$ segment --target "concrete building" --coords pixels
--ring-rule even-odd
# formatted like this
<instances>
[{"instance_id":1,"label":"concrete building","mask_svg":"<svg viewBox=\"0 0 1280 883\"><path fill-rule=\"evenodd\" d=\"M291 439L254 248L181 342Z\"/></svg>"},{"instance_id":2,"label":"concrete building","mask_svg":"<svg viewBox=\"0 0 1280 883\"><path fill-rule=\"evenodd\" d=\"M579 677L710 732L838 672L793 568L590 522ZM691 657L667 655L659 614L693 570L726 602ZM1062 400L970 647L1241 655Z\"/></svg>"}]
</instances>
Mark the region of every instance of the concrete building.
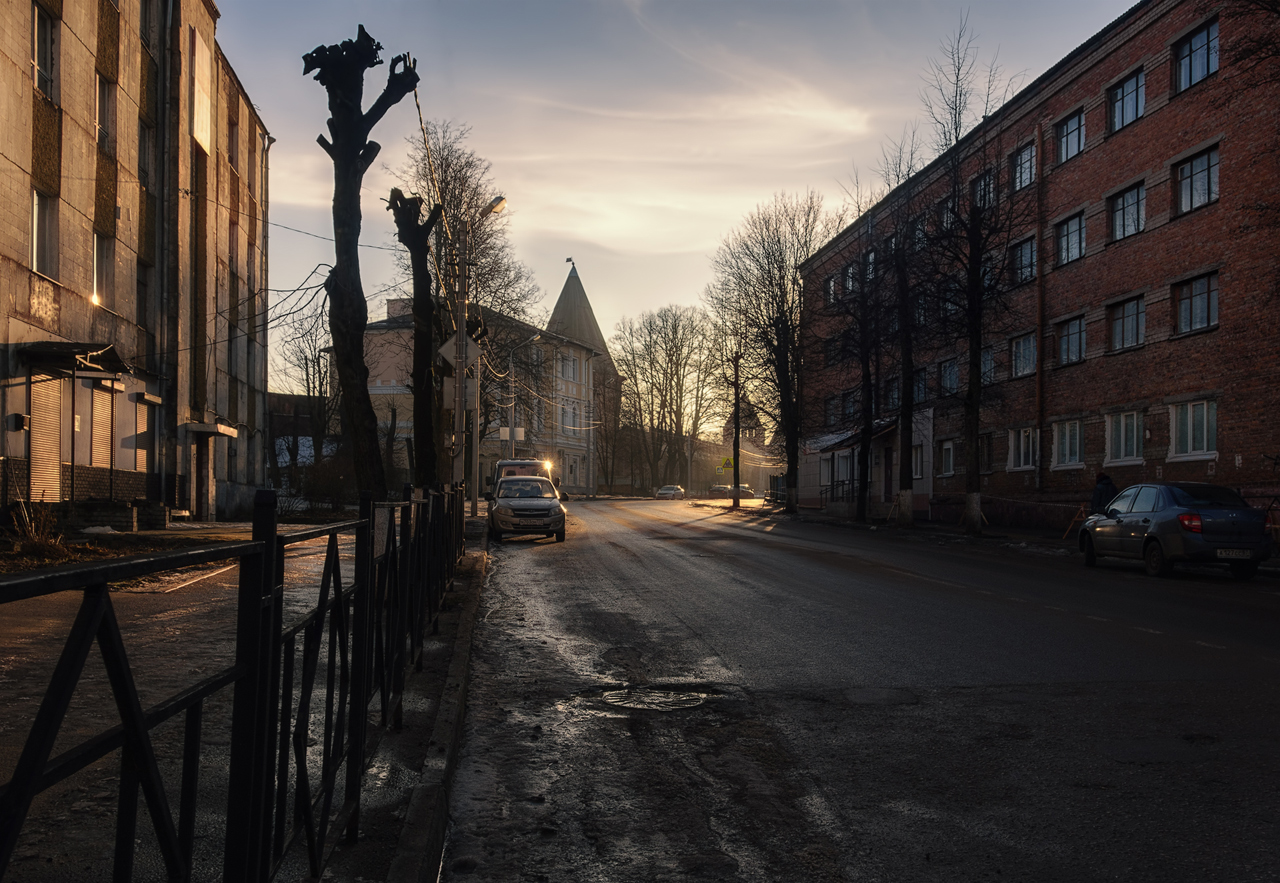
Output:
<instances>
[{"instance_id":1,"label":"concrete building","mask_svg":"<svg viewBox=\"0 0 1280 883\"><path fill-rule=\"evenodd\" d=\"M804 266L809 356L805 381L807 442L801 478L802 504L824 506L851 500L857 451L870 448L872 514L886 515L897 492L898 415L903 379L893 334L882 337L870 380L874 395L864 402L861 367L841 346L864 312L854 296L893 237L929 237L947 222L936 209L958 192L1000 201L1017 218L997 259L1005 268L999 318L992 316L980 356L983 397L977 455L982 494L995 515L1064 524L1090 495L1096 473L1105 469L1120 487L1145 480L1201 480L1234 486L1262 505L1280 492L1274 415L1280 407L1274 298L1280 230L1255 209L1280 204L1275 138L1280 119L1280 81L1236 64L1237 49L1262 26L1230 4L1213 8L1188 0L1143 0L1013 96L955 147L891 193L816 253ZM966 482L962 398L969 379L969 348L953 334L925 342L914 355L912 467L918 513L955 519ZM875 432L862 439L863 407L872 409ZM955 164L965 171L958 189L946 175ZM903 210L910 199L926 209Z\"/></svg>"},{"instance_id":2,"label":"concrete building","mask_svg":"<svg viewBox=\"0 0 1280 883\"><path fill-rule=\"evenodd\" d=\"M161 520L176 509L203 521L248 511L255 489L265 484L267 152L271 139L215 40L218 8L201 0L146 0L118 5L110 0L19 0L0 10L0 81L6 96L0 128L0 172L6 208L0 214L1 399L4 500L71 501L79 512L96 509L128 522L130 504Z\"/></svg>"}]
</instances>

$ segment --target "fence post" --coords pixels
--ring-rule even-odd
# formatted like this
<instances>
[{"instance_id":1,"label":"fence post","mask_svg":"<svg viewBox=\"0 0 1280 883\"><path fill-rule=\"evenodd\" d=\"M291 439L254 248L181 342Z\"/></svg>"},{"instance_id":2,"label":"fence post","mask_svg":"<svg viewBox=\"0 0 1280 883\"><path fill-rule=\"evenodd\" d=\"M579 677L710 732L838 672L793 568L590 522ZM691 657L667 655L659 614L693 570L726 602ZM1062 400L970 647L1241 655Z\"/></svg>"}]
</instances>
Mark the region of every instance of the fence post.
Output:
<instances>
[{"instance_id":1,"label":"fence post","mask_svg":"<svg viewBox=\"0 0 1280 883\"><path fill-rule=\"evenodd\" d=\"M359 833L361 788L365 763L369 693L371 688L371 608L373 590L374 532L374 511L372 493L363 492L360 501L359 516L361 523L356 530L352 632L352 668L349 715L349 745L346 772L345 802L352 808L344 838L348 844L356 844Z\"/></svg>"},{"instance_id":2,"label":"fence post","mask_svg":"<svg viewBox=\"0 0 1280 883\"><path fill-rule=\"evenodd\" d=\"M275 643L270 627L273 617L270 602L274 592L276 555L276 491L259 489L255 498L252 539L262 544L261 550L240 558L236 648L236 665L242 670L234 689L225 850L223 879L259 883L269 878L269 823L271 780L270 735L270 672Z\"/></svg>"}]
</instances>

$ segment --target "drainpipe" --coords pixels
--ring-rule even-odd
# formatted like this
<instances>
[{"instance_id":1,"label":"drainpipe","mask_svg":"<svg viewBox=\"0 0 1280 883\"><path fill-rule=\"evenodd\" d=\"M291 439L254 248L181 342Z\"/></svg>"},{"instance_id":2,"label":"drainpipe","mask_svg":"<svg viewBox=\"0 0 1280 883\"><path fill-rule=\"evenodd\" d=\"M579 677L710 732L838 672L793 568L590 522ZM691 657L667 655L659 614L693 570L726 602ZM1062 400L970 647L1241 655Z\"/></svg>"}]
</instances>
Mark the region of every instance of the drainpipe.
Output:
<instances>
[{"instance_id":1,"label":"drainpipe","mask_svg":"<svg viewBox=\"0 0 1280 883\"><path fill-rule=\"evenodd\" d=\"M1045 310L1045 289L1044 256L1040 254L1042 250L1044 221L1044 158L1043 125L1038 122L1036 130L1036 221L1035 225L1036 247L1036 340L1037 347L1035 428L1037 443L1037 451L1035 475L1035 487L1037 491L1043 490L1044 458L1042 432L1044 421L1044 380L1046 357L1044 350Z\"/></svg>"},{"instance_id":2,"label":"drainpipe","mask_svg":"<svg viewBox=\"0 0 1280 883\"><path fill-rule=\"evenodd\" d=\"M171 46L174 6L174 0L167 0L163 32L160 41L160 93L157 123L163 147L160 168L157 215L157 262L159 267L158 330L156 372L161 382L154 432L160 506L166 506L166 490L168 437L166 413L169 398L164 387L167 375L159 363L171 352L171 342L168 338L169 323L168 316L169 289L171 282L169 267L169 243L168 206L170 182L171 132L169 116L170 108Z\"/></svg>"}]
</instances>

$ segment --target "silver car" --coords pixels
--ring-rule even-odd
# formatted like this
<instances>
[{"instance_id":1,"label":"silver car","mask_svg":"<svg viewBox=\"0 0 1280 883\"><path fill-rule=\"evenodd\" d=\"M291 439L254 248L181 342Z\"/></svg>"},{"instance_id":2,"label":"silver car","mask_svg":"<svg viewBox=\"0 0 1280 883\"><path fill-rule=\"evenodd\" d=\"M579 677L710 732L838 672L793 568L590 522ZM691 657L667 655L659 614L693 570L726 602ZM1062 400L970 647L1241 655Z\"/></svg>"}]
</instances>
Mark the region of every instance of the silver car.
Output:
<instances>
[{"instance_id":1,"label":"silver car","mask_svg":"<svg viewBox=\"0 0 1280 883\"><path fill-rule=\"evenodd\" d=\"M1260 562L1270 557L1271 539L1267 529L1265 510L1254 508L1230 488L1186 481L1135 485L1124 490L1106 505L1106 512L1088 517L1079 532L1079 546L1087 566L1094 566L1098 557L1111 556L1143 560L1148 575L1167 576L1175 562L1227 564L1233 576L1242 580L1254 577Z\"/></svg>"},{"instance_id":2,"label":"silver car","mask_svg":"<svg viewBox=\"0 0 1280 883\"><path fill-rule=\"evenodd\" d=\"M548 537L554 536L557 542L565 541L566 511L551 480L537 475L499 478L492 493L485 496L489 501L489 527L492 540L500 543L507 534L542 534Z\"/></svg>"},{"instance_id":3,"label":"silver car","mask_svg":"<svg viewBox=\"0 0 1280 883\"><path fill-rule=\"evenodd\" d=\"M655 499L683 500L686 496L683 487L675 485L668 485L660 487L655 494Z\"/></svg>"}]
</instances>

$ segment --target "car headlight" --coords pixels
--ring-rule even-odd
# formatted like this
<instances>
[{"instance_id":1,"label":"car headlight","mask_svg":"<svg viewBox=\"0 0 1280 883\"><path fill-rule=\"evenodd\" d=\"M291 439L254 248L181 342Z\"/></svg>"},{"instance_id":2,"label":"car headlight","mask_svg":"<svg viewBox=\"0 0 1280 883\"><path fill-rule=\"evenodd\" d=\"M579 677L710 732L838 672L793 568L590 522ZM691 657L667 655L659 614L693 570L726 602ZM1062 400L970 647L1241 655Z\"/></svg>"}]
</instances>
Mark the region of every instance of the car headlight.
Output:
<instances>
[{"instance_id":1,"label":"car headlight","mask_svg":"<svg viewBox=\"0 0 1280 883\"><path fill-rule=\"evenodd\" d=\"M495 510L496 514L508 517L512 517L514 514L514 510L508 506L499 506Z\"/></svg>"}]
</instances>

